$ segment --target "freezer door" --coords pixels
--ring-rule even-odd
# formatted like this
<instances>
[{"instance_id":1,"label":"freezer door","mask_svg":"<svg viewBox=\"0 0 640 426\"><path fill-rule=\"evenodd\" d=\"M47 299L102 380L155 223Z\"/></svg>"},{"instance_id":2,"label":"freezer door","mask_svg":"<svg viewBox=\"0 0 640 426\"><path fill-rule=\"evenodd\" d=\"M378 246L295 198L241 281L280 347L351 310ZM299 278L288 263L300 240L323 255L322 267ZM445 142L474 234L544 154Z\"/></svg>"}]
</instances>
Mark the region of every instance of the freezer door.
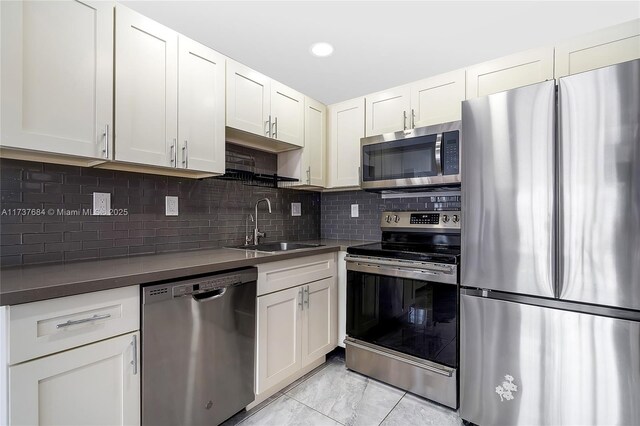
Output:
<instances>
[{"instance_id":1,"label":"freezer door","mask_svg":"<svg viewBox=\"0 0 640 426\"><path fill-rule=\"evenodd\" d=\"M560 142L560 227L561 247L559 295L561 299L640 310L640 59L621 64L563 78L559 80L560 110L559 132Z\"/></svg>"},{"instance_id":2,"label":"freezer door","mask_svg":"<svg viewBox=\"0 0 640 426\"><path fill-rule=\"evenodd\" d=\"M554 248L553 240L554 182L554 133L555 85L553 81L542 83L463 102L462 107L463 138L462 147L462 197L463 205L461 285L554 298L553 264Z\"/></svg>"},{"instance_id":3,"label":"freezer door","mask_svg":"<svg viewBox=\"0 0 640 426\"><path fill-rule=\"evenodd\" d=\"M636 322L479 297L463 295L461 299L461 418L480 425L586 425L590 424L625 425L637 424L640 414L640 323Z\"/></svg>"}]
</instances>

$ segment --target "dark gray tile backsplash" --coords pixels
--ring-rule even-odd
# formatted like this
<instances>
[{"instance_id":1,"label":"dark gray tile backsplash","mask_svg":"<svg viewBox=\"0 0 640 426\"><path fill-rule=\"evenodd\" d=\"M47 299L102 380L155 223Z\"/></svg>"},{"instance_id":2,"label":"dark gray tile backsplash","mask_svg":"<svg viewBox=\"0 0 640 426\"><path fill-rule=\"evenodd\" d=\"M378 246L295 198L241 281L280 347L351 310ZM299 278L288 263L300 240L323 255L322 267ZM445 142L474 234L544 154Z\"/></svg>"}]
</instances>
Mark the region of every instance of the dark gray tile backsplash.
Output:
<instances>
[{"instance_id":1,"label":"dark gray tile backsplash","mask_svg":"<svg viewBox=\"0 0 640 426\"><path fill-rule=\"evenodd\" d=\"M381 212L388 210L424 210L425 202L419 198L382 199L380 194L361 191L349 191L345 192L330 192L322 194L321 238L338 239L367 240L377 240L381 239L380 224ZM351 218L351 204L359 204L359 218Z\"/></svg>"},{"instance_id":2,"label":"dark gray tile backsplash","mask_svg":"<svg viewBox=\"0 0 640 426\"><path fill-rule=\"evenodd\" d=\"M113 257L219 247L244 243L246 216L253 211L255 200L268 196L272 203L273 213L269 216L264 205L260 206L259 220L261 229L267 233L265 241L317 239L320 235L321 200L320 193L249 186L235 181L228 181L212 178L200 180L4 159L0 159L0 176L1 210L3 214L0 218L0 264L4 266ZM102 216L59 214L58 209L73 212L92 208L92 192L107 192L111 194L111 207L116 210L127 209L127 215ZM277 160L275 155L253 150L256 171L273 173ZM164 213L166 195L179 196L179 217L167 217ZM302 202L302 217L290 217L290 202ZM33 209L32 214L25 213L14 209ZM236 148L240 152L249 152L243 148ZM44 210L44 214L35 213Z\"/></svg>"}]
</instances>

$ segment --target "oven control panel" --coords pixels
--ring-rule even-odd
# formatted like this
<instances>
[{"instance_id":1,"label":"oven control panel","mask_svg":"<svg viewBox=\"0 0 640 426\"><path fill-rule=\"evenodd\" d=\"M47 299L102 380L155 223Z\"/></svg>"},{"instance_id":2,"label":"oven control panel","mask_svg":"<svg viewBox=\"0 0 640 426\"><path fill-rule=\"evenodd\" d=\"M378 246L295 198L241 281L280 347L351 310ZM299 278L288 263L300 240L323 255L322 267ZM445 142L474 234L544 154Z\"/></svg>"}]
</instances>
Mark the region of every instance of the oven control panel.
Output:
<instances>
[{"instance_id":1,"label":"oven control panel","mask_svg":"<svg viewBox=\"0 0 640 426\"><path fill-rule=\"evenodd\" d=\"M461 211L448 211L430 212L426 211L418 212L414 211L412 212L382 212L381 228L384 230L404 229L445 230L450 230L455 231L460 229L461 215Z\"/></svg>"}]
</instances>

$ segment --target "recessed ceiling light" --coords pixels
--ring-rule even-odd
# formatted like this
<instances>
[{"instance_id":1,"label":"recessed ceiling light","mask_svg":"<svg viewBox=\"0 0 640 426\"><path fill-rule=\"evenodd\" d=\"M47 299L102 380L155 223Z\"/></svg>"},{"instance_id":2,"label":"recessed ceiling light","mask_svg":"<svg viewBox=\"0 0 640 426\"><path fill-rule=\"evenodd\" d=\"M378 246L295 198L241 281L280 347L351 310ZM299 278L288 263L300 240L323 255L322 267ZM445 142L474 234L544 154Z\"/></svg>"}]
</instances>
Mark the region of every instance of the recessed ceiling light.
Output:
<instances>
[{"instance_id":1,"label":"recessed ceiling light","mask_svg":"<svg viewBox=\"0 0 640 426\"><path fill-rule=\"evenodd\" d=\"M319 57L323 57L330 56L333 52L334 49L332 45L328 43L324 42L320 42L313 44L310 49L312 54Z\"/></svg>"}]
</instances>

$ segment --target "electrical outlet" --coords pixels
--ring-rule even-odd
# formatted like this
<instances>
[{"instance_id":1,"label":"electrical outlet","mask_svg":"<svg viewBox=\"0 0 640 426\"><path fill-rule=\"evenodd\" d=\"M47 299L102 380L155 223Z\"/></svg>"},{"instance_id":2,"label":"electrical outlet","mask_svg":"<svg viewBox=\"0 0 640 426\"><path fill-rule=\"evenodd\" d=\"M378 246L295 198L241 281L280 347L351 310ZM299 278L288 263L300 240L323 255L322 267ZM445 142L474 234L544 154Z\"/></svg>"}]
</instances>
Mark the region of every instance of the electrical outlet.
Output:
<instances>
[{"instance_id":1,"label":"electrical outlet","mask_svg":"<svg viewBox=\"0 0 640 426\"><path fill-rule=\"evenodd\" d=\"M178 216L178 197L176 196L166 196L165 199L165 215L168 216Z\"/></svg>"},{"instance_id":2,"label":"electrical outlet","mask_svg":"<svg viewBox=\"0 0 640 426\"><path fill-rule=\"evenodd\" d=\"M93 209L92 211L93 215L110 215L111 206L110 201L110 193L103 193L93 192Z\"/></svg>"},{"instance_id":3,"label":"electrical outlet","mask_svg":"<svg viewBox=\"0 0 640 426\"><path fill-rule=\"evenodd\" d=\"M301 216L301 203L291 203L291 216Z\"/></svg>"},{"instance_id":4,"label":"electrical outlet","mask_svg":"<svg viewBox=\"0 0 640 426\"><path fill-rule=\"evenodd\" d=\"M356 218L359 217L359 205L357 204L352 204L351 207L351 216L352 218Z\"/></svg>"}]
</instances>

